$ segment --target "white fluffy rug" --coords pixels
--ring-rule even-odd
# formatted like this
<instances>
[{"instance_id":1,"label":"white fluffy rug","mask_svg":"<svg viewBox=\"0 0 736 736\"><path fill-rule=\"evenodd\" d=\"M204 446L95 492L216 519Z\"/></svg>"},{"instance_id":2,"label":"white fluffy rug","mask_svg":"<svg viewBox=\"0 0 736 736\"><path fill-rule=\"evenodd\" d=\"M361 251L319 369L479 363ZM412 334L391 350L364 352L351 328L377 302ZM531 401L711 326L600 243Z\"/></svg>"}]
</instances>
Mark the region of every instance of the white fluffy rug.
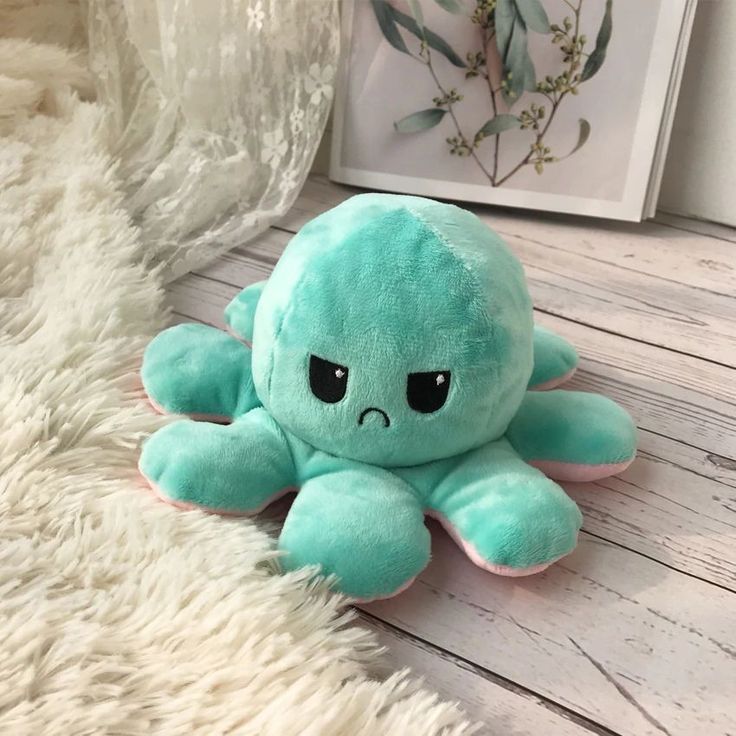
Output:
<instances>
[{"instance_id":1,"label":"white fluffy rug","mask_svg":"<svg viewBox=\"0 0 736 736\"><path fill-rule=\"evenodd\" d=\"M84 67L62 49L0 40L0 437L0 734L257 734L265 736L360 734L470 734L461 713L414 685L403 673L379 683L367 675L379 655L372 636L351 624L335 598L300 575L272 575L272 542L255 524L181 512L160 503L144 490L135 470L140 441L162 422L141 402L136 373L142 346L164 325L159 278L140 265L140 244L120 205L100 109L69 92L69 84L84 96L92 94Z\"/></svg>"}]
</instances>

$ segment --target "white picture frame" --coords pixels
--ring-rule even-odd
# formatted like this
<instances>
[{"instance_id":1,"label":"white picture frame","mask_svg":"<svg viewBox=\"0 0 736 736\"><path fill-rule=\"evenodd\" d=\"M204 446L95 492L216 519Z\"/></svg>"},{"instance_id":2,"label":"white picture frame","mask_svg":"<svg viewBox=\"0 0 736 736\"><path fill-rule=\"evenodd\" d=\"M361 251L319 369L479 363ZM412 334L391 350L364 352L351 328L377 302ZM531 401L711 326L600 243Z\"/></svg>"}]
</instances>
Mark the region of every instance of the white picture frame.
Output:
<instances>
[{"instance_id":1,"label":"white picture frame","mask_svg":"<svg viewBox=\"0 0 736 736\"><path fill-rule=\"evenodd\" d=\"M595 78L588 80L566 114L567 130L554 145L571 145L571 120L582 112L593 120L592 131L584 147L569 158L547 165L535 181L527 164L520 175L498 187L479 180L480 173L442 156L442 147L454 129L447 114L436 128L414 134L398 133L392 124L414 109L428 108L428 81L420 65L386 41L369 0L343 0L343 59L338 76L329 175L335 181L367 188L447 199L633 221L650 213L657 194L665 145L668 138L694 2L683 0L613 0L613 28L605 62ZM427 28L440 27L460 54L464 17L448 13L440 0L418 0L421 17ZM585 19L594 39L604 12L604 0L584 0L591 11ZM445 64L449 84L467 96L477 79L461 80L462 71ZM542 0L551 22L557 5L565 15L566 0ZM513 130L508 150L511 157L515 144L523 155L523 131ZM536 93L524 93L508 114L520 111ZM467 118L481 120L471 106L481 104L480 97L472 96ZM424 154L416 140L434 135ZM637 99L628 99L620 86L628 84ZM470 10L477 0L452 0ZM552 167L559 167L546 183L544 173ZM607 141L617 140L616 150L607 150ZM414 39L401 27L407 46ZM628 133L625 139L618 134L624 127ZM563 123L561 112L555 122ZM404 15L412 11L405 4Z\"/></svg>"}]
</instances>

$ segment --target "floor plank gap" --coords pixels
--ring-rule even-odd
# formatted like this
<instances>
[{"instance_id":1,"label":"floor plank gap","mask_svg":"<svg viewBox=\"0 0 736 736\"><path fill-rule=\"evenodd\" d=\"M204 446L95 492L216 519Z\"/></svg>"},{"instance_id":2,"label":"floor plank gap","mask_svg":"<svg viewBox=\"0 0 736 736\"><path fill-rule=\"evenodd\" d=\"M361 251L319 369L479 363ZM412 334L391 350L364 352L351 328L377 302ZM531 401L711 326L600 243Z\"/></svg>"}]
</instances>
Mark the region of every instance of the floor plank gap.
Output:
<instances>
[{"instance_id":1,"label":"floor plank gap","mask_svg":"<svg viewBox=\"0 0 736 736\"><path fill-rule=\"evenodd\" d=\"M522 686L488 669L405 630L378 617L358 606L356 609L361 619L371 621L379 628L393 631L404 637L420 643L428 649L458 666L463 668L512 692L528 698L533 698L544 707L584 728L591 733L601 736L620 736L619 733L591 720L540 694Z\"/></svg>"}]
</instances>

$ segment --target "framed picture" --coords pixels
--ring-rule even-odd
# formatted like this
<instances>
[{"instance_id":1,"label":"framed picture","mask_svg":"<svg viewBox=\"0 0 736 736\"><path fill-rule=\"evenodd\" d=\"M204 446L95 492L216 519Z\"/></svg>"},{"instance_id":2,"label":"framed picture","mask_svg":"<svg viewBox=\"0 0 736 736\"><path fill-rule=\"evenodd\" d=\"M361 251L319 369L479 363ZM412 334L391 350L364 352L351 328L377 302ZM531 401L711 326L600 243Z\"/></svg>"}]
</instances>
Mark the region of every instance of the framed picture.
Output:
<instances>
[{"instance_id":1,"label":"framed picture","mask_svg":"<svg viewBox=\"0 0 736 736\"><path fill-rule=\"evenodd\" d=\"M654 209L694 7L694 0L395 0L346 0L343 9L344 60L338 85L329 175L336 181L371 188L443 198L638 221Z\"/></svg>"}]
</instances>

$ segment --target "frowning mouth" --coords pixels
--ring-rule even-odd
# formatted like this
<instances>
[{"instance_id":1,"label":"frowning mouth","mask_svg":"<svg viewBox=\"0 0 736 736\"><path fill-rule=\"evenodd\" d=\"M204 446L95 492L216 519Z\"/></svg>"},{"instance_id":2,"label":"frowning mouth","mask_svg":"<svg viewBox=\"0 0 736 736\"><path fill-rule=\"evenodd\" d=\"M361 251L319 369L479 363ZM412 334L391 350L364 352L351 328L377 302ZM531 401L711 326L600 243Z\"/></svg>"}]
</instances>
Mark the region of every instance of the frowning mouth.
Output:
<instances>
[{"instance_id":1,"label":"frowning mouth","mask_svg":"<svg viewBox=\"0 0 736 736\"><path fill-rule=\"evenodd\" d=\"M365 418L369 413L374 412L381 414L383 418L385 427L390 427L390 421L389 417L386 412L376 407L369 407L364 410L361 413L358 420L358 424L361 425L363 424Z\"/></svg>"}]
</instances>

